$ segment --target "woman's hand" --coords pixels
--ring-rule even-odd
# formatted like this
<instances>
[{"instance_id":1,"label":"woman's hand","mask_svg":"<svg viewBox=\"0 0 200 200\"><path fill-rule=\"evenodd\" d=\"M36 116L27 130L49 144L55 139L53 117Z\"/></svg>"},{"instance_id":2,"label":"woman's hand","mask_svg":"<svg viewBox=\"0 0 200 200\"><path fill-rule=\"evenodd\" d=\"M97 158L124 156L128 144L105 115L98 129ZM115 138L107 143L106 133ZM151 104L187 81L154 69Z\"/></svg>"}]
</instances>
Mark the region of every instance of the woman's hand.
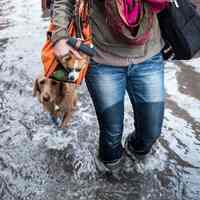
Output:
<instances>
[{"instance_id":1,"label":"woman's hand","mask_svg":"<svg viewBox=\"0 0 200 200\"><path fill-rule=\"evenodd\" d=\"M80 59L82 58L79 52L69 45L68 46L67 41L66 39L62 39L58 41L54 46L54 51L55 55L59 58L61 58L67 55L69 52L70 50L75 56L76 57L78 58L76 59Z\"/></svg>"}]
</instances>

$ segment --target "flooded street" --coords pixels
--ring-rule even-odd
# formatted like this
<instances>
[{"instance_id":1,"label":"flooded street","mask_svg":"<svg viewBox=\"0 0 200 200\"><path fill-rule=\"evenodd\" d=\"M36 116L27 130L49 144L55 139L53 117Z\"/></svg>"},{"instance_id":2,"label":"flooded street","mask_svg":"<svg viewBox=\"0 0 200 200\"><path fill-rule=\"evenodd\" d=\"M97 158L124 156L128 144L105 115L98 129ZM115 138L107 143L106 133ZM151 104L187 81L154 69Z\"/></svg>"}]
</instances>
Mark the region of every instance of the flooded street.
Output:
<instances>
[{"instance_id":1,"label":"flooded street","mask_svg":"<svg viewBox=\"0 0 200 200\"><path fill-rule=\"evenodd\" d=\"M53 125L47 113L44 113L42 107L32 95L32 89L33 81L42 69L40 58L40 51L45 39L45 34L48 24L48 18L43 18L40 7L40 0L29 1L17 0L0 0L0 200L200 200L200 58L185 62L166 63L165 69L166 95L167 100L162 135L154 147L154 152L143 161L134 163L127 158L119 181L100 176L95 167L94 160L98 145L98 126L91 100L84 83L78 91L79 96L78 107L68 129L61 130ZM130 103L126 95L124 129L123 142L126 137L133 129L133 116Z\"/></svg>"}]
</instances>

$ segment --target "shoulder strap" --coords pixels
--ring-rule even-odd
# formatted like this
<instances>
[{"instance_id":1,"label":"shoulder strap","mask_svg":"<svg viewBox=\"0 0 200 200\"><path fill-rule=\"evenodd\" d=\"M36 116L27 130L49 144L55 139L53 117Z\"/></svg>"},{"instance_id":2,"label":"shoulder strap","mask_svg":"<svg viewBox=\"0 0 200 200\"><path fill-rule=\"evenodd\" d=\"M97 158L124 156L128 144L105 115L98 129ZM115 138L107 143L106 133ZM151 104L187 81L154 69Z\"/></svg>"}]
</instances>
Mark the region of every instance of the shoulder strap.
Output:
<instances>
[{"instance_id":1,"label":"shoulder strap","mask_svg":"<svg viewBox=\"0 0 200 200\"><path fill-rule=\"evenodd\" d=\"M74 18L75 22L76 30L76 37L79 38L83 39L84 38L82 34L82 29L83 29L82 25L84 21L85 22L89 20L90 11L92 0L75 0Z\"/></svg>"}]
</instances>

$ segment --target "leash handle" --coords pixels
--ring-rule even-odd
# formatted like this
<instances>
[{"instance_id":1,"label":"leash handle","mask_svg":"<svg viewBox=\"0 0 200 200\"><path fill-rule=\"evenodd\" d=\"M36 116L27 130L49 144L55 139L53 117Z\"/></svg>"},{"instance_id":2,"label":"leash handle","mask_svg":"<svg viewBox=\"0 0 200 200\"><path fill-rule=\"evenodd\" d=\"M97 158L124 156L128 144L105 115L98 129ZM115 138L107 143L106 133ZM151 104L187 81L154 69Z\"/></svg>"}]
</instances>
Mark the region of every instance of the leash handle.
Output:
<instances>
[{"instance_id":1,"label":"leash handle","mask_svg":"<svg viewBox=\"0 0 200 200\"><path fill-rule=\"evenodd\" d=\"M91 47L82 43L81 41L80 43L80 39L75 39L77 38L70 37L69 39L68 37L67 44L68 44L77 50L79 50L87 55L91 57L94 56L95 52L95 49L92 45Z\"/></svg>"}]
</instances>

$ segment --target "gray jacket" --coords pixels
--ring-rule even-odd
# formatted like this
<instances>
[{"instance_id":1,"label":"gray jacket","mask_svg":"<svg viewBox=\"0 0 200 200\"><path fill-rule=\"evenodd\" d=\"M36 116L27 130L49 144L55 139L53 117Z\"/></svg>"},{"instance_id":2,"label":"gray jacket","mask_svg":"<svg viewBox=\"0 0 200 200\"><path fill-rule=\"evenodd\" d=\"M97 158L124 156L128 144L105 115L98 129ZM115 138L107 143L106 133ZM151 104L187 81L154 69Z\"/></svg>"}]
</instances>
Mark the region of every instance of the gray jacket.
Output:
<instances>
[{"instance_id":1,"label":"gray jacket","mask_svg":"<svg viewBox=\"0 0 200 200\"><path fill-rule=\"evenodd\" d=\"M158 23L157 17L155 14L155 22L152 28L150 40L146 44L142 45L133 47L134 46L129 46L125 43L116 40L111 33L109 28L106 23L103 13L104 8L103 3L98 0L93 0L93 6L91 14L91 23L93 35L93 42L96 48L96 54L93 59L97 62L107 64L119 66L126 66L129 64L133 63L135 64L140 63L160 52L164 44L160 32L159 24ZM54 0L53 13L53 22L57 27L55 32L52 37L54 43L59 40L67 37L67 33L66 28L69 21L69 16L71 16L73 12L73 6L76 0Z\"/></svg>"}]
</instances>

